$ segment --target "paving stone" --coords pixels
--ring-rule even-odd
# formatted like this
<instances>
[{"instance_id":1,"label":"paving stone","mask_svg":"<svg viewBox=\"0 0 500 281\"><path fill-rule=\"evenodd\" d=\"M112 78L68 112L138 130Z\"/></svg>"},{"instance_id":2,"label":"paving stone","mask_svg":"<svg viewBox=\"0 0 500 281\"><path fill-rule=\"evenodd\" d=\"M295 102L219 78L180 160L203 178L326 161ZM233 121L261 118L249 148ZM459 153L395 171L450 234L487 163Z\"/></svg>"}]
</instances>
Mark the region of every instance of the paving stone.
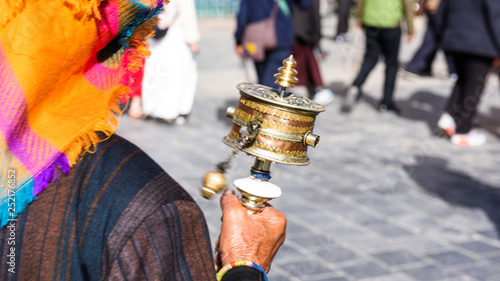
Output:
<instances>
[{"instance_id":1,"label":"paving stone","mask_svg":"<svg viewBox=\"0 0 500 281\"><path fill-rule=\"evenodd\" d=\"M315 281L347 281L349 280L342 277L338 277L328 276L318 275L320 276L313 276L308 280Z\"/></svg>"},{"instance_id":2,"label":"paving stone","mask_svg":"<svg viewBox=\"0 0 500 281\"><path fill-rule=\"evenodd\" d=\"M419 262L422 260L414 256L406 251L390 251L392 252L387 252L375 254L373 256L391 266L403 265L405 264Z\"/></svg>"},{"instance_id":3,"label":"paving stone","mask_svg":"<svg viewBox=\"0 0 500 281\"><path fill-rule=\"evenodd\" d=\"M355 237L346 241L350 247L356 249L361 252L372 254L378 253L386 251L399 249L400 247L392 241L386 240L382 240L377 237L373 237L368 235L361 237ZM345 240L347 239L342 239Z\"/></svg>"},{"instance_id":4,"label":"paving stone","mask_svg":"<svg viewBox=\"0 0 500 281\"><path fill-rule=\"evenodd\" d=\"M414 281L416 280L402 273L393 273L387 275L375 277L371 277L360 279L358 280L361 281L406 281ZM457 281L459 280L454 280Z\"/></svg>"},{"instance_id":5,"label":"paving stone","mask_svg":"<svg viewBox=\"0 0 500 281\"><path fill-rule=\"evenodd\" d=\"M412 233L400 227L394 225L388 222L386 222L382 221L382 222L371 223L366 225L366 227L375 232L385 237L389 237L406 236L411 234Z\"/></svg>"},{"instance_id":6,"label":"paving stone","mask_svg":"<svg viewBox=\"0 0 500 281\"><path fill-rule=\"evenodd\" d=\"M448 265L455 265L472 262L476 261L472 258L455 251L451 251L449 252L441 253L437 254L429 255L429 257L438 261L443 264Z\"/></svg>"},{"instance_id":7,"label":"paving stone","mask_svg":"<svg viewBox=\"0 0 500 281\"><path fill-rule=\"evenodd\" d=\"M396 216L404 214L408 212L408 210L401 208L394 204L390 204L389 201L373 198L365 197L358 200L357 201L359 204L372 209L376 212L388 216Z\"/></svg>"},{"instance_id":8,"label":"paving stone","mask_svg":"<svg viewBox=\"0 0 500 281\"><path fill-rule=\"evenodd\" d=\"M402 271L406 274L416 279L417 280L424 280L428 281L439 280L444 280L453 276L448 273L448 271L439 268L435 266L426 266L424 267L406 270Z\"/></svg>"},{"instance_id":9,"label":"paving stone","mask_svg":"<svg viewBox=\"0 0 500 281\"><path fill-rule=\"evenodd\" d=\"M500 240L500 235L497 231L490 229L489 230L481 231L477 232L480 234L492 239L496 240Z\"/></svg>"},{"instance_id":10,"label":"paving stone","mask_svg":"<svg viewBox=\"0 0 500 281\"><path fill-rule=\"evenodd\" d=\"M500 251L500 248L480 241L474 241L472 242L462 243L458 244L459 246L475 253L486 253Z\"/></svg>"},{"instance_id":11,"label":"paving stone","mask_svg":"<svg viewBox=\"0 0 500 281\"><path fill-rule=\"evenodd\" d=\"M280 264L280 267L287 271L291 275L299 278L302 280L309 280L310 276L318 275L323 274L330 273L331 270L323 266L317 261L311 259L307 259L299 262L289 262L285 264Z\"/></svg>"},{"instance_id":12,"label":"paving stone","mask_svg":"<svg viewBox=\"0 0 500 281\"><path fill-rule=\"evenodd\" d=\"M275 259L283 262L289 261L306 260L308 259L308 257L297 250L287 245L286 240L285 242L280 248L280 249L277 254L276 253Z\"/></svg>"},{"instance_id":13,"label":"paving stone","mask_svg":"<svg viewBox=\"0 0 500 281\"><path fill-rule=\"evenodd\" d=\"M490 277L495 276L500 274L500 269L499 267L487 266L480 266L476 267L473 267L469 269L463 270L462 271L467 274L479 280L488 280Z\"/></svg>"},{"instance_id":14,"label":"paving stone","mask_svg":"<svg viewBox=\"0 0 500 281\"><path fill-rule=\"evenodd\" d=\"M353 260L361 258L360 257L354 253L352 251L342 247L338 246L327 245L329 246L322 247L314 252L314 254L328 262L335 264L343 262Z\"/></svg>"},{"instance_id":15,"label":"paving stone","mask_svg":"<svg viewBox=\"0 0 500 281\"><path fill-rule=\"evenodd\" d=\"M286 277L285 277L282 275L276 273L272 274L271 275L271 271L269 275L268 273L268 278L269 280L278 281L289 281L290 279ZM272 269L271 270L272 272Z\"/></svg>"},{"instance_id":16,"label":"paving stone","mask_svg":"<svg viewBox=\"0 0 500 281\"><path fill-rule=\"evenodd\" d=\"M287 241L290 240L299 245L303 247L311 249L315 249L321 247L327 247L333 245L335 245L335 242L332 236L327 236L315 235L313 236L309 234L308 235L301 237L296 237L288 238L287 236Z\"/></svg>"},{"instance_id":17,"label":"paving stone","mask_svg":"<svg viewBox=\"0 0 500 281\"><path fill-rule=\"evenodd\" d=\"M332 226L324 229L323 232L326 233L330 234L336 237L348 237L359 236L363 235L363 231L347 226Z\"/></svg>"},{"instance_id":18,"label":"paving stone","mask_svg":"<svg viewBox=\"0 0 500 281\"><path fill-rule=\"evenodd\" d=\"M500 256L496 256L498 257L493 257L489 259L495 263L500 264Z\"/></svg>"},{"instance_id":19,"label":"paving stone","mask_svg":"<svg viewBox=\"0 0 500 281\"><path fill-rule=\"evenodd\" d=\"M372 278L390 273L389 271L381 267L376 264L369 262L364 262L366 263L362 263L350 266L340 268L344 271L355 278L359 279L371 277Z\"/></svg>"},{"instance_id":20,"label":"paving stone","mask_svg":"<svg viewBox=\"0 0 500 281\"><path fill-rule=\"evenodd\" d=\"M421 238L417 236L416 238L407 239L400 242L397 244L404 246L409 249L415 252L420 253L424 253L441 249L442 249L446 246L439 244L441 243L434 242L428 239L422 238Z\"/></svg>"}]
</instances>

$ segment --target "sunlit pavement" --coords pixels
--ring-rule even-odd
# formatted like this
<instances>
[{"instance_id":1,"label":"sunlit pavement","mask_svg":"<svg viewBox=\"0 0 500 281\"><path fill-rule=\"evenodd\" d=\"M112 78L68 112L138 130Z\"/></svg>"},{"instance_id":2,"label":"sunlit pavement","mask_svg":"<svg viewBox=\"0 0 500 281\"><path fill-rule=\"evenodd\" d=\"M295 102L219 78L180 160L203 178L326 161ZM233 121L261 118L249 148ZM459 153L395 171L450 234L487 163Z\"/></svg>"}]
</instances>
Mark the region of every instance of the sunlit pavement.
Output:
<instances>
[{"instance_id":1,"label":"sunlit pavement","mask_svg":"<svg viewBox=\"0 0 500 281\"><path fill-rule=\"evenodd\" d=\"M375 280L379 281L436 280L500 280L500 140L500 90L497 76L490 76L480 107L480 130L488 135L488 143L479 147L457 147L439 135L435 125L453 84L445 75L446 71L441 53L434 65L434 77L398 77L395 99L402 110L402 116L378 113L376 106L381 96L384 73L382 62L375 68L363 88L365 95L350 114L342 114L339 109L344 88L353 80L363 53L363 35L353 29L353 41L339 45L330 39L334 28L334 16L329 16L324 19L325 37L320 46L330 54L321 64L324 84L335 92L335 99L317 119L314 132L322 137L319 146L308 150L310 166L291 166L276 164L271 167L273 183L282 187L283 196L270 202L288 217L287 239L277 255L269 276L269 280ZM123 116L117 132L142 148L174 178L183 185L199 204L206 216L213 245L217 237L220 221L219 194L211 202L202 198L199 191L203 174L225 159L231 151L220 139L230 131L231 120L225 116L226 107L237 105L239 94L235 86L241 82L254 82L253 68L248 63L246 72L233 50L234 19L200 19L202 38L198 58L199 80L193 112L186 125L180 126L161 124L151 120L131 120L127 115ZM247 176L254 159L240 152L229 173L230 181ZM400 62L407 62L420 43L425 26L419 21L415 40L411 43L402 42Z\"/></svg>"}]
</instances>

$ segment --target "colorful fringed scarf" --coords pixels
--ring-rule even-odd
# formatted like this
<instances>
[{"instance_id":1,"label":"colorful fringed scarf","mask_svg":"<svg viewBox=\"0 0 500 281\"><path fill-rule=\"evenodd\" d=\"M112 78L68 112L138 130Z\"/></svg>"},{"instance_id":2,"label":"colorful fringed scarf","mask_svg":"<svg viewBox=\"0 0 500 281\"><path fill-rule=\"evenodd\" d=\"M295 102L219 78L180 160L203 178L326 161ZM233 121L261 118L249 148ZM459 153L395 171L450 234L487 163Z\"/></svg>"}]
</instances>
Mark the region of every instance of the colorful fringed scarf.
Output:
<instances>
[{"instance_id":1,"label":"colorful fringed scarf","mask_svg":"<svg viewBox=\"0 0 500 281\"><path fill-rule=\"evenodd\" d=\"M65 174L82 154L92 150L93 145L114 133L121 113L118 103L121 97L129 91L133 75L142 65L142 58L148 54L145 38L151 35L156 16L161 8L163 0L0 0L0 147L1 151L0 198L0 226L5 226L9 219L13 219L51 183L57 179L56 166Z\"/></svg>"}]
</instances>

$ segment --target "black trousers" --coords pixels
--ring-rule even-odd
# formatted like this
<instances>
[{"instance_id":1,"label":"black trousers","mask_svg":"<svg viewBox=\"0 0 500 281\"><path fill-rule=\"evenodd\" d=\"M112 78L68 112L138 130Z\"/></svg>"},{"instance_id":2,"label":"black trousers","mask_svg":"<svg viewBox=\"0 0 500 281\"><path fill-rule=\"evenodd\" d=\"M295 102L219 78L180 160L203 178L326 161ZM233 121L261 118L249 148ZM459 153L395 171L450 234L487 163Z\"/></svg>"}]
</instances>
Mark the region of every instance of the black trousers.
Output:
<instances>
[{"instance_id":1,"label":"black trousers","mask_svg":"<svg viewBox=\"0 0 500 281\"><path fill-rule=\"evenodd\" d=\"M278 73L278 68L283 66L283 60L290 56L292 53L292 47L283 47L281 46L273 50L267 51L265 60L261 62L254 62L255 67L259 84L267 86L272 88L279 89L279 86L274 83L277 80L274 78L274 74Z\"/></svg>"},{"instance_id":2,"label":"black trousers","mask_svg":"<svg viewBox=\"0 0 500 281\"><path fill-rule=\"evenodd\" d=\"M401 31L400 27L392 28L381 28L365 26L366 44L365 55L359 72L353 83L353 85L361 88L370 73L377 63L381 54L385 59L385 63L386 67L385 72L385 80L384 84L383 97L381 102L388 105L393 104L393 96L397 72L398 70L398 60L401 37Z\"/></svg>"},{"instance_id":3,"label":"black trousers","mask_svg":"<svg viewBox=\"0 0 500 281\"><path fill-rule=\"evenodd\" d=\"M350 12L352 4L352 0L337 0L339 6L338 9L338 17L337 34L335 35L342 35L348 32L349 24Z\"/></svg>"},{"instance_id":4,"label":"black trousers","mask_svg":"<svg viewBox=\"0 0 500 281\"><path fill-rule=\"evenodd\" d=\"M406 70L411 72L420 74L431 73L432 64L438 50L438 45L436 39L436 27L435 23L436 19L436 14L429 14L428 17L427 29L424 35L422 43L420 47L414 55L410 62L406 66ZM448 67L448 74L456 73L455 67L450 53L445 52L445 56Z\"/></svg>"},{"instance_id":5,"label":"black trousers","mask_svg":"<svg viewBox=\"0 0 500 281\"><path fill-rule=\"evenodd\" d=\"M451 115L457 124L456 133L463 134L467 133L471 130L474 117L475 117L485 84L486 77L491 67L492 58L453 52L451 54L457 71L458 77L446 106L445 111Z\"/></svg>"}]
</instances>

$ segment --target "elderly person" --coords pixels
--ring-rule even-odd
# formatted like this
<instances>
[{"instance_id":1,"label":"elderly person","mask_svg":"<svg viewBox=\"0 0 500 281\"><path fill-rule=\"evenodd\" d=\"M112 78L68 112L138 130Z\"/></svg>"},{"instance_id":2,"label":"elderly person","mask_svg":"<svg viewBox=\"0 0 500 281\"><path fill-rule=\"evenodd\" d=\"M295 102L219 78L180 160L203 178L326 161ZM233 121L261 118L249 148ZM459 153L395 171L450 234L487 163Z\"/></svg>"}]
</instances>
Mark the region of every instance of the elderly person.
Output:
<instances>
[{"instance_id":1,"label":"elderly person","mask_svg":"<svg viewBox=\"0 0 500 281\"><path fill-rule=\"evenodd\" d=\"M114 134L119 114L119 100L129 89L134 72L139 70L142 59L148 53L144 39L152 34L155 18L162 6L162 1L126 0L105 1L73 0L21 1L1 1L0 28L0 139L2 146L2 173L0 217L0 265L2 280L216 280L216 273L204 216L192 198L164 171L139 148ZM228 280L264 280L276 251L283 242L286 220L283 214L269 206L260 213L249 215L235 195L228 191L220 198L223 215L221 232L218 244L217 262L225 266L217 279Z\"/></svg>"}]
</instances>

